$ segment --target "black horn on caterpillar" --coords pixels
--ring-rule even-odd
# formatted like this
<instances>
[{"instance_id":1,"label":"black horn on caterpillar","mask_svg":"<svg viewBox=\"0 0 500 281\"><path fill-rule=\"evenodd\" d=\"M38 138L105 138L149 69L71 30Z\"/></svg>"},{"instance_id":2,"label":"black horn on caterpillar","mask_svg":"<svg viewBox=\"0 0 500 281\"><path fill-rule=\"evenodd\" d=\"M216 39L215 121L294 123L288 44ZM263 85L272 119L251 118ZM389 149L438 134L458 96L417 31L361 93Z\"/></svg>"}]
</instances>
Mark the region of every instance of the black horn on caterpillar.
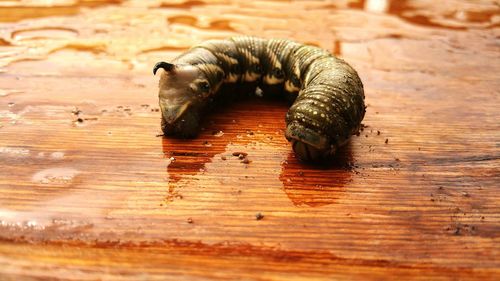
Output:
<instances>
[{"instance_id":1,"label":"black horn on caterpillar","mask_svg":"<svg viewBox=\"0 0 500 281\"><path fill-rule=\"evenodd\" d=\"M157 70L161 68L168 72L172 72L174 70L175 66L176 65L166 62L162 61L157 63L156 63L153 69L153 74L156 75Z\"/></svg>"}]
</instances>

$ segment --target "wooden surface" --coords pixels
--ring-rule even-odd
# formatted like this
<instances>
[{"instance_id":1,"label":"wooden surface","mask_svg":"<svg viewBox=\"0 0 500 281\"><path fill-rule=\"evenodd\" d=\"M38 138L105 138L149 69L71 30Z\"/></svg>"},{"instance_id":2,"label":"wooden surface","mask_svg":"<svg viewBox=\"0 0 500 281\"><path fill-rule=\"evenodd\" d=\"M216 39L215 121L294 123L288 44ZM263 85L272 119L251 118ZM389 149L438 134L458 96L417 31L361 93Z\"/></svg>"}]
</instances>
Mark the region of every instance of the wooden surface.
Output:
<instances>
[{"instance_id":1,"label":"wooden surface","mask_svg":"<svg viewBox=\"0 0 500 281\"><path fill-rule=\"evenodd\" d=\"M56 1L49 7L46 1L0 1L0 280L317 280L350 279L494 280L500 273L500 91L500 13L497 1L306 1L300 2L186 1L74 1ZM365 85L367 110L363 128L327 167L310 166L297 162L283 134L286 103L255 99L241 102L207 117L200 137L189 141L158 137L160 120L157 104L157 78L150 73L155 61L169 59L198 41L237 34L290 38L323 47L346 59L357 69ZM234 152L246 152L251 163L241 163Z\"/></svg>"}]
</instances>

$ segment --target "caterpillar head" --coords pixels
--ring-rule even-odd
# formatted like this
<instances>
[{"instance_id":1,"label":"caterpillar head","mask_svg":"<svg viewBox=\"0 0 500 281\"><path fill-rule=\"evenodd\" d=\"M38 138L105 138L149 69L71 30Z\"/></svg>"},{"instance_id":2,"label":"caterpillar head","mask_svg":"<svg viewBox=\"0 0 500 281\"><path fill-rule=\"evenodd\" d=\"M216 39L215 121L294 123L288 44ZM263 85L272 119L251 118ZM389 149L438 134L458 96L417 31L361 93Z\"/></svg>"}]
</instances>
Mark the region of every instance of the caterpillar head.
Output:
<instances>
[{"instance_id":1,"label":"caterpillar head","mask_svg":"<svg viewBox=\"0 0 500 281\"><path fill-rule=\"evenodd\" d=\"M153 72L154 76L159 69L165 70L161 74L159 85L159 104L162 115L162 130L165 135L173 135L187 138L196 136L199 130L200 116L202 110L209 96L210 88L208 80L204 77L199 69L194 66L187 64L173 64L165 62L158 62L154 67Z\"/></svg>"}]
</instances>

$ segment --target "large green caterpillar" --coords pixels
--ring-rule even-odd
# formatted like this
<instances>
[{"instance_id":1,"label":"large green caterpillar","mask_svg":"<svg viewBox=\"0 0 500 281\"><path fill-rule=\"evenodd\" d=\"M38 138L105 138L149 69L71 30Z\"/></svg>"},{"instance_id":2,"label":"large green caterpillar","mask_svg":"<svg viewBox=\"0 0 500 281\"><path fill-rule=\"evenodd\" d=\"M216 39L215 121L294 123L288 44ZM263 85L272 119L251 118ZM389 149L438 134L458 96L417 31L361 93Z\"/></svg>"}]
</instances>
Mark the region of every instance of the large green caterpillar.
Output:
<instances>
[{"instance_id":1,"label":"large green caterpillar","mask_svg":"<svg viewBox=\"0 0 500 281\"><path fill-rule=\"evenodd\" d=\"M154 66L153 74L159 69L163 69L159 84L159 103L162 114L162 129L165 135L173 135L183 137L195 137L199 130L201 116L213 105L232 96L254 93L258 86L266 97L285 97L293 103L286 116L286 137L292 144L293 150L300 159L308 161L317 161L331 155L353 135L358 131L365 112L363 85L355 70L345 62L320 48L282 39L266 39L244 36L240 36L222 40L211 40L203 42L177 57L171 63L159 62Z\"/></svg>"}]
</instances>

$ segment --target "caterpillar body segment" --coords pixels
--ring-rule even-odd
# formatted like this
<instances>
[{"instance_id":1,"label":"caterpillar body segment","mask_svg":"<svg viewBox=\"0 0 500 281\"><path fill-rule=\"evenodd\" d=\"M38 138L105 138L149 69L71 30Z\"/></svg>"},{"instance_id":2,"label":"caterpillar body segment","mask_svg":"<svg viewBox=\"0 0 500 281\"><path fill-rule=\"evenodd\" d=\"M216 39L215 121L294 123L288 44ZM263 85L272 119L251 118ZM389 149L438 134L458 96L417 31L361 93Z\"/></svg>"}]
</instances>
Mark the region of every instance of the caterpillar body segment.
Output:
<instances>
[{"instance_id":1,"label":"caterpillar body segment","mask_svg":"<svg viewBox=\"0 0 500 281\"><path fill-rule=\"evenodd\" d=\"M169 63L159 62L154 66L154 73L163 68L159 84L160 107L162 114L162 129L165 134L183 137L194 137L198 133L200 120L204 113L215 104L237 96L253 94L258 86L264 96L284 98L290 101L292 105L286 115L286 138L291 142L293 150L300 159L307 161L318 161L331 155L348 140L350 136L358 131L365 112L363 85L356 71L345 62L320 48L301 44L286 39L266 39L244 36L240 36L222 40L209 40L195 46Z\"/></svg>"}]
</instances>

